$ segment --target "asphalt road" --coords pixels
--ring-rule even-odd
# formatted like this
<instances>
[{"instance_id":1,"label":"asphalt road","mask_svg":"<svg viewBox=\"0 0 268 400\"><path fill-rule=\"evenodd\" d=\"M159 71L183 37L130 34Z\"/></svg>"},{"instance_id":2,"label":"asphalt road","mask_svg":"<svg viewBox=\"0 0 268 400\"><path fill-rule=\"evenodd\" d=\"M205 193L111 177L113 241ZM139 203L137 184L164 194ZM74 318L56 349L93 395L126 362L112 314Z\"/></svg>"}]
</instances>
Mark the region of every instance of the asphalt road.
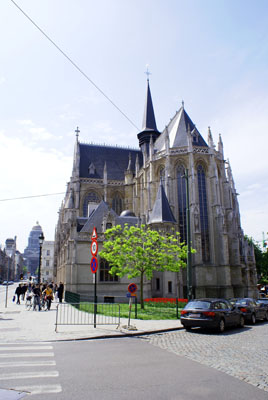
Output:
<instances>
[{"instance_id":1,"label":"asphalt road","mask_svg":"<svg viewBox=\"0 0 268 400\"><path fill-rule=\"evenodd\" d=\"M267 400L267 392L204 363L190 359L189 355L181 354L178 349L189 348L191 343L196 343L192 350L193 354L204 345L204 333L191 333L191 341L180 338L180 334L184 335L186 331L182 330L177 332L158 335L152 335L142 338L125 338L98 340L47 343L13 344L0 344L0 388L13 389L35 392L31 399L79 400L83 399L90 400L135 400L139 399L154 400L208 400L212 399L223 400ZM232 334L206 336L206 346L211 342L211 350L221 337L228 341L228 337L240 337L240 346L244 343L239 331ZM207 346L203 354L204 360L209 355ZM257 328L265 326L260 324Z\"/></svg>"}]
</instances>

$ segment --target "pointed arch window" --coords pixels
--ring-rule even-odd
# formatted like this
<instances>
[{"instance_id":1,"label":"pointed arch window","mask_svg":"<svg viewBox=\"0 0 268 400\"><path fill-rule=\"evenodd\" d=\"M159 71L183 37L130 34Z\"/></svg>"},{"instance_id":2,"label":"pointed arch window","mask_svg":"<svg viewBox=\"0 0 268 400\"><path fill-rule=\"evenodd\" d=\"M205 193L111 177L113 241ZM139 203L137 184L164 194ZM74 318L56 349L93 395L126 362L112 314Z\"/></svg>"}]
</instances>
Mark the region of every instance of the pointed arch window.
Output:
<instances>
[{"instance_id":1,"label":"pointed arch window","mask_svg":"<svg viewBox=\"0 0 268 400\"><path fill-rule=\"evenodd\" d=\"M180 237L181 241L187 243L187 234L186 213L186 186L185 173L185 169L183 165L179 165L177 169L177 180L178 202L178 215L179 227Z\"/></svg>"},{"instance_id":2,"label":"pointed arch window","mask_svg":"<svg viewBox=\"0 0 268 400\"><path fill-rule=\"evenodd\" d=\"M83 217L89 217L90 215L96 208L100 202L100 199L98 195L94 192L89 192L91 193L88 193L84 200L83 205Z\"/></svg>"},{"instance_id":3,"label":"pointed arch window","mask_svg":"<svg viewBox=\"0 0 268 400\"><path fill-rule=\"evenodd\" d=\"M199 199L200 215L201 233L201 237L202 255L203 261L206 262L210 261L210 255L209 246L210 248L209 239L209 231L208 212L207 195L206 182L206 178L204 169L202 165L198 165L197 168L198 185Z\"/></svg>"},{"instance_id":4,"label":"pointed arch window","mask_svg":"<svg viewBox=\"0 0 268 400\"><path fill-rule=\"evenodd\" d=\"M114 197L113 198L112 203L112 207L115 212L119 215L120 215L123 210L123 203L122 198L119 193L116 193Z\"/></svg>"}]
</instances>

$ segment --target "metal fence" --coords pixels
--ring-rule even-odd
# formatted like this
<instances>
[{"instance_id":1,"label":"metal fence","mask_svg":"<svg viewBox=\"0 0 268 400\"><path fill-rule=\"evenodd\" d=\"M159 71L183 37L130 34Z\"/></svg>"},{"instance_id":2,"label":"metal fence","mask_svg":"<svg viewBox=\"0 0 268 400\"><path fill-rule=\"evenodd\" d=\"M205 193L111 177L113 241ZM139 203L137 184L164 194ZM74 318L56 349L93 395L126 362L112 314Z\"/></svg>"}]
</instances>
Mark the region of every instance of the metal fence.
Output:
<instances>
[{"instance_id":1,"label":"metal fence","mask_svg":"<svg viewBox=\"0 0 268 400\"><path fill-rule=\"evenodd\" d=\"M98 303L97 304L91 303L85 303L61 303L57 304L56 313L56 317L55 330L57 333L57 327L60 325L92 325L96 328L96 325L120 325L120 304Z\"/></svg>"}]
</instances>

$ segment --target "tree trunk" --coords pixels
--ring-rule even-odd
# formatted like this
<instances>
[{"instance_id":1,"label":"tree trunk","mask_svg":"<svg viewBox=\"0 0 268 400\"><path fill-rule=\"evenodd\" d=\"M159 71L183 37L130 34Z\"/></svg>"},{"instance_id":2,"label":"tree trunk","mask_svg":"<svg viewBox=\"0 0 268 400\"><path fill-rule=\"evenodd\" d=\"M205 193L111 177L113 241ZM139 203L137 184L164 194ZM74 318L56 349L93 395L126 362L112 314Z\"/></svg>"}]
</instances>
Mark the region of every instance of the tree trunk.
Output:
<instances>
[{"instance_id":1,"label":"tree trunk","mask_svg":"<svg viewBox=\"0 0 268 400\"><path fill-rule=\"evenodd\" d=\"M140 279L140 299L141 309L144 309L144 305L143 292L143 282L144 272L141 272Z\"/></svg>"}]
</instances>

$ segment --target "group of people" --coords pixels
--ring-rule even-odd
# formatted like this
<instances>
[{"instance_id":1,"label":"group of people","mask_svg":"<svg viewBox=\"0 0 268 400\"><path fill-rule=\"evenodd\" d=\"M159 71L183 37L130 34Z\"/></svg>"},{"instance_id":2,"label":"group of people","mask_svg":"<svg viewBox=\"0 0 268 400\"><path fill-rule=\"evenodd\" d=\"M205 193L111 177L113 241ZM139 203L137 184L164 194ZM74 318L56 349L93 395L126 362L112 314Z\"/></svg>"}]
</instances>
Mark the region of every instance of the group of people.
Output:
<instances>
[{"instance_id":1,"label":"group of people","mask_svg":"<svg viewBox=\"0 0 268 400\"><path fill-rule=\"evenodd\" d=\"M41 300L45 300L47 304L47 310L50 310L51 306L51 303L54 298L58 299L60 303L62 303L64 290L64 286L62 282L58 285L53 283L47 284L48 283L40 284L34 284L31 282L27 283L21 284L18 285L15 291L15 294L17 297L17 304L20 304L20 299L25 300L26 296L26 301L29 300L34 299L34 310L37 306L40 312L41 308ZM15 301L15 295L14 299Z\"/></svg>"}]
</instances>

